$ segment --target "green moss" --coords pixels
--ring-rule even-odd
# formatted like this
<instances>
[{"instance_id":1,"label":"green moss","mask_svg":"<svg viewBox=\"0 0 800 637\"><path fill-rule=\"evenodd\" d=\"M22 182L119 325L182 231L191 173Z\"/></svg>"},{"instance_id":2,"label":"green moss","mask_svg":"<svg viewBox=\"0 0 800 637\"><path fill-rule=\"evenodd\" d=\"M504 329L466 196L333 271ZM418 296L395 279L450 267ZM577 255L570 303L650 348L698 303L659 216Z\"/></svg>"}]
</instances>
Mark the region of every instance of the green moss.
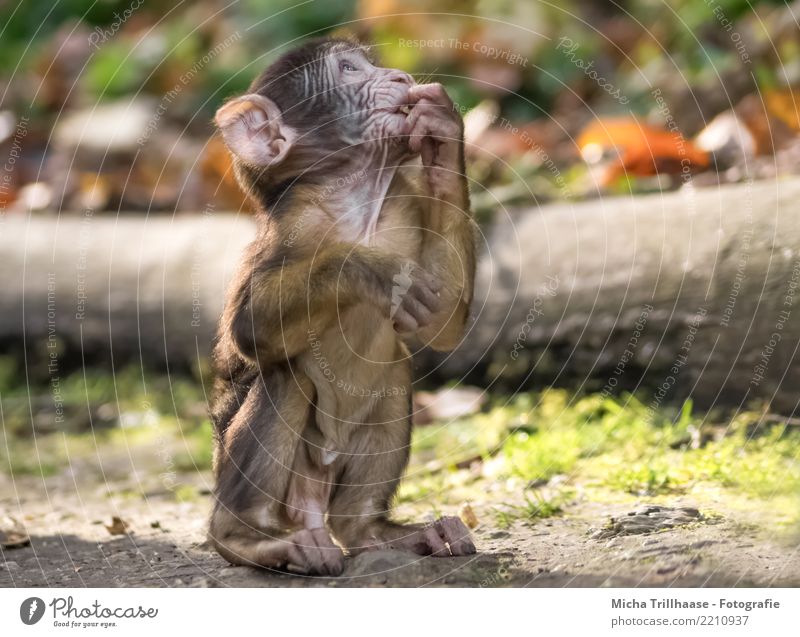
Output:
<instances>
[{"instance_id":1,"label":"green moss","mask_svg":"<svg viewBox=\"0 0 800 637\"><path fill-rule=\"evenodd\" d=\"M445 457L456 448L477 452L494 466L493 480L518 480L517 485L541 484L563 473L570 481L593 487L592 498L614 499L613 493L653 497L678 493L703 495L708 488L722 489L731 498L763 507L766 500L772 507L780 505L786 525L796 521L800 512L800 432L780 424L763 426L760 409L741 413L731 420L694 413L690 401L677 410L668 408L653 410L635 396L605 397L598 394L579 396L554 389L522 395L507 403L496 399L491 411L440 428L434 425L415 432L415 453L429 457ZM432 481L431 477L413 473L402 489L407 499L424 498L438 491L448 494L447 479L441 476ZM519 510L501 510L500 519L518 519L521 510L534 509L527 500ZM706 431L714 435L694 437L705 441L699 448L689 448L693 433ZM495 443L497 456L488 451Z\"/></svg>"},{"instance_id":2,"label":"green moss","mask_svg":"<svg viewBox=\"0 0 800 637\"><path fill-rule=\"evenodd\" d=\"M763 425L763 410L743 411L730 420L718 415L695 414L689 401L680 408L650 408L647 399L628 394L613 399L599 394L577 395L564 390L552 389L509 397L493 396L488 411L453 421L415 428L410 465L398 494L398 501L405 506L430 508L436 504L452 505L467 500L509 504L499 509L498 520L531 519L553 515L564 503L544 501L526 491L526 485L540 485L561 475L568 484L585 489L592 501L617 502L638 497L666 498L676 493L703 496L722 494L741 511L767 506L780 512L781 525L790 526L800 518L800 430L781 424ZM32 435L28 399L33 389L13 385L14 366L0 357L0 378L5 418L0 439L0 471L17 475L53 475L77 460L98 467L114 462L156 472L194 472L211 468L213 452L212 426L206 415L201 380L188 377L142 377L141 370L129 367L112 377L92 369L62 379L64 405L102 412L112 420L106 428ZM19 402L19 413L9 419L14 402ZM703 441L697 448L692 448L692 440Z\"/></svg>"}]
</instances>

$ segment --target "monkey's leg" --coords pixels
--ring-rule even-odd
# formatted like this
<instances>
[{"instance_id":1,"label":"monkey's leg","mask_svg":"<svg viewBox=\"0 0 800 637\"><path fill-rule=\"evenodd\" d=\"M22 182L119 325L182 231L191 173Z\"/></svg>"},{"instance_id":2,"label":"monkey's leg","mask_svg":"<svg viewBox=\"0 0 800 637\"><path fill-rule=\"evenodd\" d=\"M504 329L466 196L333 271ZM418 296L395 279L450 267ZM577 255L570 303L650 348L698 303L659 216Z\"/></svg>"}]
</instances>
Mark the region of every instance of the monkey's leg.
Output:
<instances>
[{"instance_id":1,"label":"monkey's leg","mask_svg":"<svg viewBox=\"0 0 800 637\"><path fill-rule=\"evenodd\" d=\"M297 528L304 522L287 511L287 501L291 496L297 455L306 452L301 435L312 414L306 398L313 389L306 378L291 378L285 373L277 372L255 381L241 407L227 429L218 455L216 499L209 532L210 539L224 558L235 564L287 569L312 574L339 575L343 566L343 553L333 542L323 524L313 527Z\"/></svg>"},{"instance_id":2,"label":"monkey's leg","mask_svg":"<svg viewBox=\"0 0 800 637\"><path fill-rule=\"evenodd\" d=\"M388 519L391 503L408 460L411 428L407 397L384 398L380 407L373 415L372 420L381 424L365 424L354 432L348 452L340 457L341 468L329 510L328 522L337 540L352 554L375 548L403 548L421 555L450 556L473 554L476 550L467 527L456 517L443 517L428 525L394 523Z\"/></svg>"},{"instance_id":3,"label":"monkey's leg","mask_svg":"<svg viewBox=\"0 0 800 637\"><path fill-rule=\"evenodd\" d=\"M215 547L222 557L233 564L290 570L298 573L336 576L341 573L343 566L343 555L341 549L333 543L326 528L271 531L252 527L243 516L236 516L218 510L214 512L210 534Z\"/></svg>"}]
</instances>

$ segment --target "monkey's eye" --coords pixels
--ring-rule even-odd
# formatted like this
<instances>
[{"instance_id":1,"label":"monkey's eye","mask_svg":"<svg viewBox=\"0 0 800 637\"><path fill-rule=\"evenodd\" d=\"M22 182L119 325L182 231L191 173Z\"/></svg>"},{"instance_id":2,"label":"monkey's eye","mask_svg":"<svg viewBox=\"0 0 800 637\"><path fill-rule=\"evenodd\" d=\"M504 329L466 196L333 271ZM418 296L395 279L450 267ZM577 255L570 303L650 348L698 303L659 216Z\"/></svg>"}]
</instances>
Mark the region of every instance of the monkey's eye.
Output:
<instances>
[{"instance_id":1,"label":"monkey's eye","mask_svg":"<svg viewBox=\"0 0 800 637\"><path fill-rule=\"evenodd\" d=\"M357 69L353 64L348 61L342 61L340 64L340 70L344 72L352 72L357 71Z\"/></svg>"}]
</instances>

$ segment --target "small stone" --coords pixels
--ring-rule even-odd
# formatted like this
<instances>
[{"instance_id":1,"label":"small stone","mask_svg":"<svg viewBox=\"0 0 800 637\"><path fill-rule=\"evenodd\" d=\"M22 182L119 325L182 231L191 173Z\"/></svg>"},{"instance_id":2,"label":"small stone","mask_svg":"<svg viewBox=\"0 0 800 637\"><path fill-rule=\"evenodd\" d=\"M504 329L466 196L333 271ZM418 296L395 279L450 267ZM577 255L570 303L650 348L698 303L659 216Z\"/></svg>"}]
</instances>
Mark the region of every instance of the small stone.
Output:
<instances>
[{"instance_id":1,"label":"small stone","mask_svg":"<svg viewBox=\"0 0 800 637\"><path fill-rule=\"evenodd\" d=\"M653 505L649 506L645 506L633 512L627 515L647 515L658 512L663 510L663 507Z\"/></svg>"},{"instance_id":2,"label":"small stone","mask_svg":"<svg viewBox=\"0 0 800 637\"><path fill-rule=\"evenodd\" d=\"M625 525L624 530L625 534L637 534L648 533L654 530L654 527L649 525Z\"/></svg>"},{"instance_id":3,"label":"small stone","mask_svg":"<svg viewBox=\"0 0 800 637\"><path fill-rule=\"evenodd\" d=\"M194 588L210 588L212 585L212 581L205 577L195 577L190 583L189 585Z\"/></svg>"},{"instance_id":4,"label":"small stone","mask_svg":"<svg viewBox=\"0 0 800 637\"><path fill-rule=\"evenodd\" d=\"M648 516L644 515L635 515L631 517L625 518L623 522L626 527L630 524L641 524L648 525L652 523L652 518Z\"/></svg>"},{"instance_id":5,"label":"small stone","mask_svg":"<svg viewBox=\"0 0 800 637\"><path fill-rule=\"evenodd\" d=\"M24 547L30 543L30 539L24 526L19 521L12 517L8 516L3 516L0 520L0 546L4 549L10 549Z\"/></svg>"}]
</instances>

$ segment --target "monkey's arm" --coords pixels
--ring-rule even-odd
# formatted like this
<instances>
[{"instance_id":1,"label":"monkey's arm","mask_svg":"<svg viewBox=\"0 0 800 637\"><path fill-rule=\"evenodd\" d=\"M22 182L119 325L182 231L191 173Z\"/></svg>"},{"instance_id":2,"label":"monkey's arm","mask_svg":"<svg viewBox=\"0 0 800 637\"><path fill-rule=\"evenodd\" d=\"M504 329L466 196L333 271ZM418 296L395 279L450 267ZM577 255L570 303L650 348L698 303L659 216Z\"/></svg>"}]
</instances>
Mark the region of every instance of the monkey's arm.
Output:
<instances>
[{"instance_id":1,"label":"monkey's arm","mask_svg":"<svg viewBox=\"0 0 800 637\"><path fill-rule=\"evenodd\" d=\"M431 323L418 331L418 337L427 345L438 351L448 351L454 349L462 339L472 299L475 268L475 242L474 227L467 208L460 208L456 202L444 200L432 200L429 213L432 222L425 228L420 260L421 267L433 275L441 286L440 296L441 302L440 310L435 314Z\"/></svg>"},{"instance_id":2,"label":"monkey's arm","mask_svg":"<svg viewBox=\"0 0 800 637\"><path fill-rule=\"evenodd\" d=\"M423 240L419 264L441 283L441 306L431 322L416 333L426 344L436 350L445 351L455 348L462 338L472 298L475 269L475 229L470 212L468 185L466 177L463 138L463 124L442 86L438 84L416 86L412 90L411 101L416 101L407 122L410 137L410 147L420 152L425 173L425 185L428 195L423 213Z\"/></svg>"},{"instance_id":3,"label":"monkey's arm","mask_svg":"<svg viewBox=\"0 0 800 637\"><path fill-rule=\"evenodd\" d=\"M338 321L338 313L347 307L360 302L371 302L388 315L390 310L392 277L402 267L398 257L361 246L346 244L337 244L308 256L300 256L295 249L292 256L260 256L257 249L251 250L254 256L247 257L226 306L222 329L241 356L262 366L287 360L311 348L312 343ZM420 303L430 292L431 279L413 285L408 298L404 300L403 310L413 315L424 310Z\"/></svg>"}]
</instances>

